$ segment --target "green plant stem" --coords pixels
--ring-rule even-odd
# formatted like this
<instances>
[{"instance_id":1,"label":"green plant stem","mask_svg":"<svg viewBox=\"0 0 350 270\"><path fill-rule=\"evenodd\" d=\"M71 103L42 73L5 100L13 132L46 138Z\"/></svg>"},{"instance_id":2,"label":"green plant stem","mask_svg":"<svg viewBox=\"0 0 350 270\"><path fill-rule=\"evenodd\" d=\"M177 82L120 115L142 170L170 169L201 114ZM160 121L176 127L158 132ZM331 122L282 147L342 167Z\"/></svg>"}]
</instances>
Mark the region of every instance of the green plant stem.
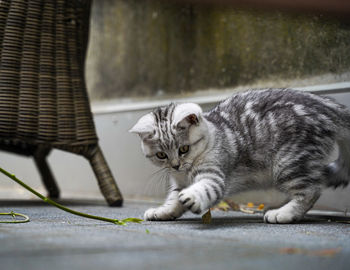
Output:
<instances>
[{"instance_id":1,"label":"green plant stem","mask_svg":"<svg viewBox=\"0 0 350 270\"><path fill-rule=\"evenodd\" d=\"M14 216L20 216L24 218L23 220L15 220L7 221L9 220L0 221L0 223L25 223L30 221L29 217L23 214L11 212L9 213L0 213L0 215L4 215L11 216L14 218L16 217Z\"/></svg>"},{"instance_id":2,"label":"green plant stem","mask_svg":"<svg viewBox=\"0 0 350 270\"><path fill-rule=\"evenodd\" d=\"M88 214L76 211L59 204L52 200L44 196L27 185L17 178L15 175L8 172L0 167L0 172L4 174L17 183L41 199L50 204L62 210L78 216L108 222L119 225L126 225L126 221L127 222L141 223L143 221L141 219L133 218L129 218L121 220L116 219L112 219Z\"/></svg>"}]
</instances>

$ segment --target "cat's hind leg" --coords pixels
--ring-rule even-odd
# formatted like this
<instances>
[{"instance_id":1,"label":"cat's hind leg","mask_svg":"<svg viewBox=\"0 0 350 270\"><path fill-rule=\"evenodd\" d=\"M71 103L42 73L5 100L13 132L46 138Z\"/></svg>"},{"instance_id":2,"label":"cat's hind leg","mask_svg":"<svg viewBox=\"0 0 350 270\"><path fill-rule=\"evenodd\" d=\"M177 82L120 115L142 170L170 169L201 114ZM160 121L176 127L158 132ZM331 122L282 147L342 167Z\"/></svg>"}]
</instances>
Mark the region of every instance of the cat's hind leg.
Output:
<instances>
[{"instance_id":1,"label":"cat's hind leg","mask_svg":"<svg viewBox=\"0 0 350 270\"><path fill-rule=\"evenodd\" d=\"M267 223L276 223L280 224L291 223L299 221L304 215L313 205L320 195L320 193L318 190L308 191L304 190L304 191L298 194L293 195L291 200L287 203L281 207L277 209L268 210L264 215L264 221Z\"/></svg>"},{"instance_id":2,"label":"cat's hind leg","mask_svg":"<svg viewBox=\"0 0 350 270\"><path fill-rule=\"evenodd\" d=\"M320 163L314 162L305 162L293 167L288 166L278 172L279 177L275 179L275 185L277 189L287 194L290 199L288 203L277 209L269 210L264 214L264 221L268 223L292 223L301 220L305 213L312 207L319 197L321 193L321 184L324 180L325 177L323 167Z\"/></svg>"}]
</instances>

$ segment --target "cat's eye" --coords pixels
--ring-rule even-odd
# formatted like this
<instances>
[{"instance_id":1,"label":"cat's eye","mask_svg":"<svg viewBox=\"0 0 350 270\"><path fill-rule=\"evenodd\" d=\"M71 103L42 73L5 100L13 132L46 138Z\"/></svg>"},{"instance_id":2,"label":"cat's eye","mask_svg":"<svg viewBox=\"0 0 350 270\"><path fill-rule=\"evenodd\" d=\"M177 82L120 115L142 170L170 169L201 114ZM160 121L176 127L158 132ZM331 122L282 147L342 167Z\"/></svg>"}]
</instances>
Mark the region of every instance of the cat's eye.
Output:
<instances>
[{"instance_id":1,"label":"cat's eye","mask_svg":"<svg viewBox=\"0 0 350 270\"><path fill-rule=\"evenodd\" d=\"M182 145L179 149L179 155L182 155L188 152L190 147L188 146L190 145L184 145L183 147Z\"/></svg>"},{"instance_id":2,"label":"cat's eye","mask_svg":"<svg viewBox=\"0 0 350 270\"><path fill-rule=\"evenodd\" d=\"M163 152L157 152L156 154L157 158L162 159L166 159L167 157L167 155Z\"/></svg>"}]
</instances>

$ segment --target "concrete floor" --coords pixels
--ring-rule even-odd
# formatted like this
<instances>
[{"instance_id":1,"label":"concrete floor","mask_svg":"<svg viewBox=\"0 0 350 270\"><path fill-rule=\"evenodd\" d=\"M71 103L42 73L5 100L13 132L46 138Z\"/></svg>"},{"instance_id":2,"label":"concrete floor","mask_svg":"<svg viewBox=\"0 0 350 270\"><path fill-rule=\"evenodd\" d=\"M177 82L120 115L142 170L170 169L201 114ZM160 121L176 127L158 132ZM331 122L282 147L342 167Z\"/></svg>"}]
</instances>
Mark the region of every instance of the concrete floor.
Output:
<instances>
[{"instance_id":1,"label":"concrete floor","mask_svg":"<svg viewBox=\"0 0 350 270\"><path fill-rule=\"evenodd\" d=\"M0 204L0 212L19 212L30 216L31 222L22 224L0 224L0 269L22 270L59 269L162 269L250 269L268 270L275 269L349 269L350 261L350 224L330 222L315 216L308 217L299 224L287 225L263 224L261 214L251 215L238 212L212 211L213 219L211 225L201 224L201 217L188 214L174 222L147 222L122 226L77 217L37 201L30 200L24 201L2 200ZM126 202L123 208L109 208L101 201L65 201L61 202L74 209L92 214L121 219L129 217L142 217L143 213L152 204L137 202Z\"/></svg>"}]
</instances>

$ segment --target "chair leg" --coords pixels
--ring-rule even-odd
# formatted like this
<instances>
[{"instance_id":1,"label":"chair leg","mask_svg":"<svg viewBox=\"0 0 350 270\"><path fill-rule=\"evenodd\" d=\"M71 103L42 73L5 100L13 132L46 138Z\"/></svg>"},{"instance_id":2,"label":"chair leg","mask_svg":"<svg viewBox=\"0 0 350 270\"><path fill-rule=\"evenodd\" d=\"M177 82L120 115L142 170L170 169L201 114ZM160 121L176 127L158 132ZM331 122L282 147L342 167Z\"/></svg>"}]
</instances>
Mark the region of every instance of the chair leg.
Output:
<instances>
[{"instance_id":1,"label":"chair leg","mask_svg":"<svg viewBox=\"0 0 350 270\"><path fill-rule=\"evenodd\" d=\"M106 161L102 152L98 145L92 149L89 156L86 156L89 160L98 182L101 191L107 202L110 206L122 206L123 198L115 181Z\"/></svg>"},{"instance_id":2,"label":"chair leg","mask_svg":"<svg viewBox=\"0 0 350 270\"><path fill-rule=\"evenodd\" d=\"M39 146L35 152L33 156L34 156L34 160L37 168L38 169L45 187L48 192L48 196L55 199L59 198L60 194L60 192L53 175L49 166L46 159L47 156L51 150L52 149L44 148Z\"/></svg>"}]
</instances>

